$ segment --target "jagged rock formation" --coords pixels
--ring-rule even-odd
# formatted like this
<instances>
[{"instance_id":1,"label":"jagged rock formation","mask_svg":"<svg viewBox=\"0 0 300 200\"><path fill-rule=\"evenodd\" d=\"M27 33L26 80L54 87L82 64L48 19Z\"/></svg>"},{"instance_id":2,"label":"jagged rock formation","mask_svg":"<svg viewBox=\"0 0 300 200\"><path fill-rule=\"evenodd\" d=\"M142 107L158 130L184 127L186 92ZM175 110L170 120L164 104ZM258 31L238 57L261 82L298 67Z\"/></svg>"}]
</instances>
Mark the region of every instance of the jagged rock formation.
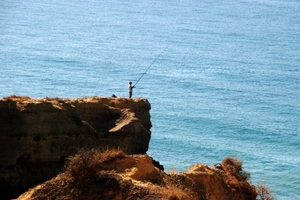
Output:
<instances>
[{"instance_id":1,"label":"jagged rock formation","mask_svg":"<svg viewBox=\"0 0 300 200\"><path fill-rule=\"evenodd\" d=\"M177 173L173 172L165 173L154 166L151 158L146 155L134 155L128 156L121 153L117 153L112 157L108 157L104 158L98 155L94 156L88 152L84 152L83 154L74 156L65 172L46 182L31 189L19 197L18 200L58 199L95 200L99 199L108 200L137 200L135 199L168 200L240 200L256 200L256 195L255 188L243 178L239 179L239 175L225 167L211 167L201 164L194 165L186 172ZM81 165L77 163L85 163L85 165Z\"/></svg>"},{"instance_id":2,"label":"jagged rock formation","mask_svg":"<svg viewBox=\"0 0 300 200\"><path fill-rule=\"evenodd\" d=\"M80 148L97 146L110 148L114 147L119 148L129 154L143 154L147 152L151 134L150 130L151 126L150 116L149 112L150 106L149 102L145 99L111 98L89 97L77 99L64 99L54 98L34 99L27 97L10 96L0 100L0 196L6 198L15 197L22 192L35 185L51 178L60 172L65 162L65 158L76 153Z\"/></svg>"}]
</instances>

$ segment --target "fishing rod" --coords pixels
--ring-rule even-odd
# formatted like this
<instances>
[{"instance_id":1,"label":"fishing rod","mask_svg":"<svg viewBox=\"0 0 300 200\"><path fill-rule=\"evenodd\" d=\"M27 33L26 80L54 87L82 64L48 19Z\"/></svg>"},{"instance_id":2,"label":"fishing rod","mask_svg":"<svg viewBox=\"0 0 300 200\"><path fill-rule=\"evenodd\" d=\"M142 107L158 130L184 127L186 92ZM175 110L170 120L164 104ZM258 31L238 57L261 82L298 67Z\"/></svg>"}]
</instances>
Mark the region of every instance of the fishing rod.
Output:
<instances>
[{"instance_id":1,"label":"fishing rod","mask_svg":"<svg viewBox=\"0 0 300 200\"><path fill-rule=\"evenodd\" d=\"M137 84L141 79L147 72L151 67L157 60L162 54L169 46L169 45L165 47L161 52L150 65L146 70L141 76L138 80L134 85L134 86L137 85Z\"/></svg>"}]
</instances>

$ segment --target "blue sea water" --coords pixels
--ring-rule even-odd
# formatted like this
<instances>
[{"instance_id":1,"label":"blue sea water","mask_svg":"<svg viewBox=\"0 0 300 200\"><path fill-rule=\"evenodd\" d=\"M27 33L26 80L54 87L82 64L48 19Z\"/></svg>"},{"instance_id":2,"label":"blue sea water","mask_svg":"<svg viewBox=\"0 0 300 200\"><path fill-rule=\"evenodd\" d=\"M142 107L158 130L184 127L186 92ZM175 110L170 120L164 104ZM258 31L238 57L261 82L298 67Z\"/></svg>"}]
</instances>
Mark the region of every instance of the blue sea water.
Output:
<instances>
[{"instance_id":1,"label":"blue sea water","mask_svg":"<svg viewBox=\"0 0 300 200\"><path fill-rule=\"evenodd\" d=\"M124 1L118 0L103 1L89 0L68 1L0 0L0 97L12 95L26 95L32 97L59 97L110 96L114 94L121 97L127 97L127 81L137 82L133 97L147 98L151 104L152 136L148 154L163 164L166 170L185 171L193 164L200 163L211 165L218 163L227 156L235 156L243 161L244 169L251 173L251 182L255 183L264 182L273 192L277 200L300 199L300 4L299 0L178 0L168 1L158 0L140 1L128 0Z\"/></svg>"}]
</instances>

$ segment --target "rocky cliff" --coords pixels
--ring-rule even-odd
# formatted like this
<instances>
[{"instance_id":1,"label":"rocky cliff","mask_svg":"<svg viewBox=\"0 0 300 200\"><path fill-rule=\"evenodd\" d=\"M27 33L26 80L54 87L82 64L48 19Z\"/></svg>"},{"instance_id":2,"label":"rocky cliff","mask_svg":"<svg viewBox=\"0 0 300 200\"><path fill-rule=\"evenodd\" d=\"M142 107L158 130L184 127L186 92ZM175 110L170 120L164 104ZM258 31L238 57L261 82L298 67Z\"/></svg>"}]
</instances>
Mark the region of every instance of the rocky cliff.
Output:
<instances>
[{"instance_id":1,"label":"rocky cliff","mask_svg":"<svg viewBox=\"0 0 300 200\"><path fill-rule=\"evenodd\" d=\"M1 199L17 198L21 200L38 199L96 199L112 200L159 199L174 200L178 199L191 200L255 200L256 196L255 188L249 183L247 174L242 171L241 162L229 158L214 166L208 166L201 164L194 165L188 171L179 173L163 171L163 167L146 154L151 136L150 103L145 99L111 98L89 97L91 98L69 99L51 98L35 99L27 97L10 96L0 100L0 195Z\"/></svg>"},{"instance_id":2,"label":"rocky cliff","mask_svg":"<svg viewBox=\"0 0 300 200\"><path fill-rule=\"evenodd\" d=\"M178 173L172 172L165 173L154 166L151 158L146 155L126 155L121 152L115 151L108 151L100 153L97 149L91 149L80 153L71 158L66 168L65 172L46 182L31 189L27 192L21 195L17 200L59 199L90 200L138 200L198 200L256 200L256 195L255 188L246 181L246 177L241 176L239 166L235 164L236 160L230 158L224 159L227 161L215 166L209 166L201 164L194 165L186 172L182 172Z\"/></svg>"},{"instance_id":3,"label":"rocky cliff","mask_svg":"<svg viewBox=\"0 0 300 200\"><path fill-rule=\"evenodd\" d=\"M151 134L150 130L151 126L150 116L149 112L150 106L149 102L145 99L111 98L103 98L95 97L75 99L46 98L40 99L35 99L27 97L11 96L0 100L0 196L8 198L15 197L22 192L35 185L51 178L61 171L67 157L76 153L81 148L101 147L106 148L118 148L129 154L144 154L147 152Z\"/></svg>"}]
</instances>

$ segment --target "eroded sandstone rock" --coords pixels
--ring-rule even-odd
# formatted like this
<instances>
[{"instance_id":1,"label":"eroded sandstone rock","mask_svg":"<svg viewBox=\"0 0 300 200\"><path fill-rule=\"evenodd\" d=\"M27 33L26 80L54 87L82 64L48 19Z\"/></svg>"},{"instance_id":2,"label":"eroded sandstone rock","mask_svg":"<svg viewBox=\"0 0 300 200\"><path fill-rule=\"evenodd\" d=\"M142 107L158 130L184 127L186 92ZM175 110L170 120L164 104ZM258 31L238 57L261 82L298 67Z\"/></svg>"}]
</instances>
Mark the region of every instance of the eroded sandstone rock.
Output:
<instances>
[{"instance_id":1,"label":"eroded sandstone rock","mask_svg":"<svg viewBox=\"0 0 300 200\"><path fill-rule=\"evenodd\" d=\"M118 200L137 199L168 200L172 199L185 200L256 200L256 193L254 187L245 180L236 180L236 184L241 184L245 186L241 189L237 188L232 184L226 183L233 178L226 171L226 170L201 164L197 164L193 166L186 172L169 172L165 173L154 166L151 158L147 155L123 155L117 154L116 158L101 161L101 156L96 156L96 161L100 161L99 163L89 162L79 170L74 164L78 162L79 157L75 157L73 162L65 172L46 182L31 189L27 192L21 195L17 200L52 199L101 199ZM71 168L72 173L68 172ZM89 153L83 153L90 155Z\"/></svg>"},{"instance_id":2,"label":"eroded sandstone rock","mask_svg":"<svg viewBox=\"0 0 300 200\"><path fill-rule=\"evenodd\" d=\"M145 99L111 98L89 97L74 99L46 98L40 99L35 99L27 97L12 96L0 99L0 196L13 197L27 189L52 177L61 171L65 158L76 153L80 149L86 147L114 147L119 148L129 154L143 154L147 152L151 135L150 106L149 102Z\"/></svg>"}]
</instances>

